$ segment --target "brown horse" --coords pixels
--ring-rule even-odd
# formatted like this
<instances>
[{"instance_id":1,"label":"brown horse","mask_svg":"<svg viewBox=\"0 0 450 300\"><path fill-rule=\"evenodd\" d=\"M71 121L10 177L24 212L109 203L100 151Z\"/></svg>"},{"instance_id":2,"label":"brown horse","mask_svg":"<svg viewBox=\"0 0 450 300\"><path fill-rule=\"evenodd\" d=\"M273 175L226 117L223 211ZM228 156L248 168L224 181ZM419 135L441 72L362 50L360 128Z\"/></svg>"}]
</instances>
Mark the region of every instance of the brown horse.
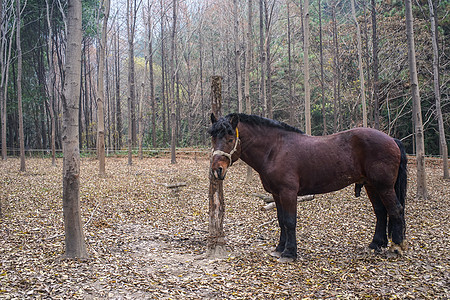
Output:
<instances>
[{"instance_id":1,"label":"brown horse","mask_svg":"<svg viewBox=\"0 0 450 300\"><path fill-rule=\"evenodd\" d=\"M357 128L326 136L317 137L306 135L301 131L284 123L252 115L240 114L231 114L218 120L211 114L212 126L209 131L212 137L213 155L211 162L211 171L216 178L223 180L230 165L240 158L259 173L264 189L273 195L277 209L277 215L281 233L278 245L272 255L279 257L281 261L294 261L297 256L296 233L297 195L320 194L338 190L356 182L355 191L358 195L363 184L376 214L376 224L374 237L369 247L377 251L388 245L387 230L392 240L391 250L398 253L405 249L405 227L404 210L406 190L406 155L402 143L377 130L366 128Z\"/></svg>"}]
</instances>

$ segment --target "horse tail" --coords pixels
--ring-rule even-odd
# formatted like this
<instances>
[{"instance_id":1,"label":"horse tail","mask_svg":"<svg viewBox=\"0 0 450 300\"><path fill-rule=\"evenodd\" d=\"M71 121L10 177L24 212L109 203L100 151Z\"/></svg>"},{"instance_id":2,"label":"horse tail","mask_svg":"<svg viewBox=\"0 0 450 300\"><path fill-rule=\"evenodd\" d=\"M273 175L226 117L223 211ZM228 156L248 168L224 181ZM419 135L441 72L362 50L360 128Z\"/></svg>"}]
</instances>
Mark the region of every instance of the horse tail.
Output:
<instances>
[{"instance_id":1,"label":"horse tail","mask_svg":"<svg viewBox=\"0 0 450 300\"><path fill-rule=\"evenodd\" d=\"M398 146L400 150L401 154L400 163L397 179L395 185L395 189L396 195L400 203L404 208L405 206L405 202L407 187L407 161L406 152L404 147L401 141L397 139L394 139Z\"/></svg>"},{"instance_id":2,"label":"horse tail","mask_svg":"<svg viewBox=\"0 0 450 300\"><path fill-rule=\"evenodd\" d=\"M405 149L402 142L398 139L394 139L394 140L399 148L401 153L400 163L397 177L394 188L396 193L397 199L405 210L405 201L407 189L407 158ZM389 222L388 229L388 234L390 238L392 234L392 222Z\"/></svg>"}]
</instances>

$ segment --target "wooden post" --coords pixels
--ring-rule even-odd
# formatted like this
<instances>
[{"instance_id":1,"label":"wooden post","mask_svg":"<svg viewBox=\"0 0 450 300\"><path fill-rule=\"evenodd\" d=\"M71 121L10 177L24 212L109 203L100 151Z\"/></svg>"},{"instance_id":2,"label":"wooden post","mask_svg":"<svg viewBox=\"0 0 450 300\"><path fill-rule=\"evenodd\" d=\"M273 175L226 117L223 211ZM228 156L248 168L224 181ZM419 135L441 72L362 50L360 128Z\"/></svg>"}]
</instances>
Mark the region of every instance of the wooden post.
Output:
<instances>
[{"instance_id":1,"label":"wooden post","mask_svg":"<svg viewBox=\"0 0 450 300\"><path fill-rule=\"evenodd\" d=\"M223 190L223 181L216 178L209 172L210 185L209 188L209 227L208 246L207 256L211 258L218 258L226 256L225 241L223 227L223 220L225 209ZM211 105L212 111L217 118L221 118L222 96L222 77L218 76L212 76L211 85Z\"/></svg>"}]
</instances>

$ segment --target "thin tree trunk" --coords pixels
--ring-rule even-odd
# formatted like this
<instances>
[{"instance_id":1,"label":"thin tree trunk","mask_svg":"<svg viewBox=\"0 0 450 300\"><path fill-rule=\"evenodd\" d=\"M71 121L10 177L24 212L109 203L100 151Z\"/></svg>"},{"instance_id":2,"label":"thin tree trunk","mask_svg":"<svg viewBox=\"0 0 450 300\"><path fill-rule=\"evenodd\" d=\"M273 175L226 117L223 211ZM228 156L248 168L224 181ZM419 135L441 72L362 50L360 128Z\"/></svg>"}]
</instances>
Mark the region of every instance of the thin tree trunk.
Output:
<instances>
[{"instance_id":1,"label":"thin tree trunk","mask_svg":"<svg viewBox=\"0 0 450 300\"><path fill-rule=\"evenodd\" d=\"M334 61L333 92L333 100L334 104L333 121L333 131L337 133L339 124L338 120L340 113L340 107L339 102L340 104L339 81L340 72L339 70L340 66L339 65L339 52L338 35L337 31L336 10L336 2L334 1L332 5L332 12L333 34L333 43Z\"/></svg>"},{"instance_id":2,"label":"thin tree trunk","mask_svg":"<svg viewBox=\"0 0 450 300\"><path fill-rule=\"evenodd\" d=\"M19 134L20 156L20 172L26 172L25 158L24 135L23 121L22 100L22 61L21 38L20 34L21 28L21 17L20 0L16 0L16 20L17 25L16 30L16 36L17 58L17 89L18 107L19 129Z\"/></svg>"},{"instance_id":3,"label":"thin tree trunk","mask_svg":"<svg viewBox=\"0 0 450 300\"><path fill-rule=\"evenodd\" d=\"M120 64L120 54L119 39L117 36L119 33L119 25L117 22L117 30L115 36L116 48L115 55L115 71L116 85L115 89L116 95L116 118L117 144L117 148L120 150L122 147L122 111L121 107L120 86L120 70L119 72Z\"/></svg>"},{"instance_id":4,"label":"thin tree trunk","mask_svg":"<svg viewBox=\"0 0 450 300\"><path fill-rule=\"evenodd\" d=\"M378 86L379 82L378 59L378 41L377 32L376 9L376 0L371 0L372 18L372 32L373 54L373 88L374 110L374 126L375 130L380 128L379 119L379 97Z\"/></svg>"},{"instance_id":5,"label":"thin tree trunk","mask_svg":"<svg viewBox=\"0 0 450 300\"><path fill-rule=\"evenodd\" d=\"M243 112L242 93L241 73L240 58L241 54L239 42L239 35L238 30L239 26L238 15L238 7L237 0L233 0L234 6L234 29L235 63L236 85L238 97L238 112L241 113Z\"/></svg>"},{"instance_id":6,"label":"thin tree trunk","mask_svg":"<svg viewBox=\"0 0 450 300\"><path fill-rule=\"evenodd\" d=\"M266 109L267 107L266 113L268 118L272 119L273 117L272 89L271 70L271 59L270 48L271 38L270 40L271 34L270 35L271 28L271 24L273 8L275 4L275 1L272 5L269 13L269 9L267 0L264 0L265 16L266 38L265 42L266 58L266 65L267 77L266 86L267 84L266 91Z\"/></svg>"},{"instance_id":7,"label":"thin tree trunk","mask_svg":"<svg viewBox=\"0 0 450 300\"><path fill-rule=\"evenodd\" d=\"M414 37L413 22L412 7L411 0L405 0L406 33L407 35L409 68L411 89L413 105L413 116L415 131L416 144L417 178L417 191L416 198L419 199L427 200L428 196L426 181L425 164L424 134L423 129L421 105L416 65L416 61Z\"/></svg>"},{"instance_id":8,"label":"thin tree trunk","mask_svg":"<svg viewBox=\"0 0 450 300\"><path fill-rule=\"evenodd\" d=\"M322 9L320 0L318 0L318 6L319 26L319 45L320 61L320 65L321 87L322 109L323 131L323 135L327 135L326 109L325 86L324 77L324 73L323 52L323 47L322 26L322 17L321 13Z\"/></svg>"},{"instance_id":9,"label":"thin tree trunk","mask_svg":"<svg viewBox=\"0 0 450 300\"><path fill-rule=\"evenodd\" d=\"M359 23L356 16L355 5L355 0L351 0L352 12L353 17L356 27L357 35L357 39L358 61L358 65L360 81L360 90L362 107L363 127L367 127L368 126L367 119L367 114L365 94L365 86L363 68L362 55L362 51L361 32Z\"/></svg>"},{"instance_id":10,"label":"thin tree trunk","mask_svg":"<svg viewBox=\"0 0 450 300\"><path fill-rule=\"evenodd\" d=\"M160 1L161 9L161 28L160 32L161 38L161 89L162 109L163 127L163 143L165 147L167 130L168 126L166 126L166 95L165 88L166 84L165 71L165 51L164 20L165 17L164 12L165 9L163 5L164 4L162 0Z\"/></svg>"},{"instance_id":11,"label":"thin tree trunk","mask_svg":"<svg viewBox=\"0 0 450 300\"><path fill-rule=\"evenodd\" d=\"M171 164L176 164L176 113L175 94L175 90L176 72L177 72L175 63L176 49L176 38L177 16L177 4L176 0L173 0L173 25L172 29L171 62L171 104L171 119L170 117L171 123Z\"/></svg>"},{"instance_id":12,"label":"thin tree trunk","mask_svg":"<svg viewBox=\"0 0 450 300\"><path fill-rule=\"evenodd\" d=\"M56 146L55 148L56 141L55 136L56 132L55 127L56 126L54 110L55 104L54 92L55 90L55 71L53 61L53 33L51 24L50 19L51 12L48 0L46 0L46 12L48 31L48 37L47 41L48 45L48 65L49 69L48 74L48 96L50 104L49 107L49 111L51 122L51 142L52 162L52 166L56 165L55 156L56 158Z\"/></svg>"},{"instance_id":13,"label":"thin tree trunk","mask_svg":"<svg viewBox=\"0 0 450 300\"><path fill-rule=\"evenodd\" d=\"M252 111L250 95L250 76L251 60L252 38L252 0L248 0L248 13L247 34L246 49L245 72L245 84L244 89L246 108L246 113L251 115ZM247 184L251 181L252 177L252 168L249 166L247 166L247 174L245 183Z\"/></svg>"},{"instance_id":14,"label":"thin tree trunk","mask_svg":"<svg viewBox=\"0 0 450 300\"><path fill-rule=\"evenodd\" d=\"M213 258L225 256L226 252L223 226L223 222L225 210L225 206L223 190L223 181L215 178L211 171L209 173L210 184L209 189L209 227L208 225L209 232L207 250L208 248L208 256ZM219 76L213 76L211 82L211 103L212 111L216 118L219 118L222 114L222 78Z\"/></svg>"},{"instance_id":15,"label":"thin tree trunk","mask_svg":"<svg viewBox=\"0 0 450 300\"><path fill-rule=\"evenodd\" d=\"M78 105L80 89L81 61L82 22L81 18L82 8L81 0L68 0L68 15L67 33L66 60L65 64L66 68L63 95L62 93L63 115L63 150L64 154L63 173L63 210L65 229L65 256L69 258L79 257L80 258L86 257L87 255L81 218L79 197L80 175L80 154L78 144Z\"/></svg>"},{"instance_id":16,"label":"thin tree trunk","mask_svg":"<svg viewBox=\"0 0 450 300\"><path fill-rule=\"evenodd\" d=\"M127 23L128 45L128 135L127 139L128 149L128 165L132 165L132 148L135 143L136 131L135 118L135 114L134 110L135 108L135 85L134 62L134 42L135 14L135 5L130 3L135 0L127 0Z\"/></svg>"},{"instance_id":17,"label":"thin tree trunk","mask_svg":"<svg viewBox=\"0 0 450 300\"><path fill-rule=\"evenodd\" d=\"M265 62L264 39L264 21L263 17L264 13L263 6L263 0L259 0L259 38L260 42L259 46L260 58L260 78L259 97L259 101L263 108L262 114L266 116L267 109L266 90L265 67L266 66Z\"/></svg>"},{"instance_id":18,"label":"thin tree trunk","mask_svg":"<svg viewBox=\"0 0 450 300\"><path fill-rule=\"evenodd\" d=\"M150 8L150 2L148 1L149 12L148 13L148 53L149 75L150 98L152 111L152 146L156 149L156 104L154 92L154 80L153 57L153 41L152 43L153 29Z\"/></svg>"},{"instance_id":19,"label":"thin tree trunk","mask_svg":"<svg viewBox=\"0 0 450 300\"><path fill-rule=\"evenodd\" d=\"M309 29L309 0L305 0L304 3L304 77L305 99L305 128L306 134L311 135L311 123L310 92L310 88L309 79L310 75L309 68L309 34L310 36Z\"/></svg>"},{"instance_id":20,"label":"thin tree trunk","mask_svg":"<svg viewBox=\"0 0 450 300\"><path fill-rule=\"evenodd\" d=\"M288 73L289 95L289 101L291 108L290 106L289 113L289 121L290 125L294 125L295 113L296 111L294 103L293 87L292 72L292 65L291 44L291 37L290 6L290 0L286 0L287 10L287 25L288 53Z\"/></svg>"},{"instance_id":21,"label":"thin tree trunk","mask_svg":"<svg viewBox=\"0 0 450 300\"><path fill-rule=\"evenodd\" d=\"M138 136L138 148L139 146L138 155L139 159L143 160L143 137L144 131L143 124L144 104L143 98L144 100L145 86L143 82L141 85L141 92L139 96L139 107L138 124L139 129Z\"/></svg>"},{"instance_id":22,"label":"thin tree trunk","mask_svg":"<svg viewBox=\"0 0 450 300\"><path fill-rule=\"evenodd\" d=\"M98 78L97 79L97 94L98 92L97 102L97 154L99 161L99 175L101 176L105 175L105 135L104 112L104 102L105 98L104 85L104 70L105 52L107 33L107 25L109 16L110 4L109 0L104 0L102 9L104 14L99 46Z\"/></svg>"},{"instance_id":23,"label":"thin tree trunk","mask_svg":"<svg viewBox=\"0 0 450 300\"><path fill-rule=\"evenodd\" d=\"M436 105L436 116L438 120L439 136L440 146L440 150L443 161L443 178L446 179L450 178L449 175L448 156L448 152L446 140L445 135L444 125L441 107L441 95L440 88L439 59L438 38L437 33L438 35L437 13L434 8L434 1L428 0L428 4L430 13L430 17L432 41L433 51L433 69L434 81L433 79Z\"/></svg>"}]
</instances>

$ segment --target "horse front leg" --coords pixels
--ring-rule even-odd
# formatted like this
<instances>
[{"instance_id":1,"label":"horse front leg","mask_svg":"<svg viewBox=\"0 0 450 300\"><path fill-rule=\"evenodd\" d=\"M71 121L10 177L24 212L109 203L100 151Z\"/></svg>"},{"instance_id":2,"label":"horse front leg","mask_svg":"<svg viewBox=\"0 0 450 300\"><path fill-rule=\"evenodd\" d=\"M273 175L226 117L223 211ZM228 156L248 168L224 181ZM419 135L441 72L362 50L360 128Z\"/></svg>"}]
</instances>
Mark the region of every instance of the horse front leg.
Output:
<instances>
[{"instance_id":1,"label":"horse front leg","mask_svg":"<svg viewBox=\"0 0 450 300\"><path fill-rule=\"evenodd\" d=\"M297 259L297 254L296 232L297 202L296 192L286 192L284 193L280 193L279 202L277 205L277 213L280 226L281 230L280 238L280 242L277 248L277 250L281 252L281 255L278 262L291 262ZM280 208L278 211L278 207Z\"/></svg>"},{"instance_id":2,"label":"horse front leg","mask_svg":"<svg viewBox=\"0 0 450 300\"><path fill-rule=\"evenodd\" d=\"M280 203L280 197L277 195L273 194L273 197L276 205L278 222L280 229L280 236L278 244L274 250L269 254L274 257L280 258L282 254L285 249L286 243L286 227L284 223L283 213L282 211L283 209Z\"/></svg>"}]
</instances>

